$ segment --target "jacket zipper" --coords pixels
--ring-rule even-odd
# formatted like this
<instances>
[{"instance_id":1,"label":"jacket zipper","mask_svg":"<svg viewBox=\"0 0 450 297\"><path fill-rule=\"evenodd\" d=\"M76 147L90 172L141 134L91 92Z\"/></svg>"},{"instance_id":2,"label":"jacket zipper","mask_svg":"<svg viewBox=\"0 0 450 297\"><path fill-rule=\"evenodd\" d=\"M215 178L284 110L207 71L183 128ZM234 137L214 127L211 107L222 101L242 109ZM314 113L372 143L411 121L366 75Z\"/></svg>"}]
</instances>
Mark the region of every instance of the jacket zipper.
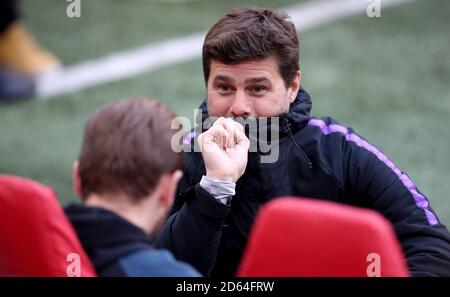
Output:
<instances>
[{"instance_id":1,"label":"jacket zipper","mask_svg":"<svg viewBox=\"0 0 450 297\"><path fill-rule=\"evenodd\" d=\"M307 168L312 169L312 163L304 151L296 141L288 125L285 122L283 117L283 121L282 122L286 129L290 138L293 142L300 157L303 163Z\"/></svg>"}]
</instances>

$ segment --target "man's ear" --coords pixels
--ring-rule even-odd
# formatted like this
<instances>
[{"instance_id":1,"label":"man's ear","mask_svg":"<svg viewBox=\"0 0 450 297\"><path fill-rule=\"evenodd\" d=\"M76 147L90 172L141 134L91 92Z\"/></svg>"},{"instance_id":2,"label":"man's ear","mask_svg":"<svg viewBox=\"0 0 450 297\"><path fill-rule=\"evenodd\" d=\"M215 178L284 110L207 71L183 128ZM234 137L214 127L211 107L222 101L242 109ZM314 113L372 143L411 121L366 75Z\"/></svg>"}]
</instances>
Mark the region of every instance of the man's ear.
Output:
<instances>
[{"instance_id":1,"label":"man's ear","mask_svg":"<svg viewBox=\"0 0 450 297\"><path fill-rule=\"evenodd\" d=\"M83 196L82 193L81 179L79 173L79 163L77 159L76 161L74 161L72 169L72 181L75 194L76 194L81 200Z\"/></svg>"},{"instance_id":2,"label":"man's ear","mask_svg":"<svg viewBox=\"0 0 450 297\"><path fill-rule=\"evenodd\" d=\"M302 71L298 70L288 89L289 103L290 103L294 102L296 98L301 85L301 72Z\"/></svg>"},{"instance_id":3,"label":"man's ear","mask_svg":"<svg viewBox=\"0 0 450 297\"><path fill-rule=\"evenodd\" d=\"M176 170L175 172L171 173L167 173L162 176L161 177L159 183L160 191L160 200L161 204L165 206L168 210L172 207L173 203L175 197L178 184L179 181L183 174L181 170Z\"/></svg>"}]
</instances>

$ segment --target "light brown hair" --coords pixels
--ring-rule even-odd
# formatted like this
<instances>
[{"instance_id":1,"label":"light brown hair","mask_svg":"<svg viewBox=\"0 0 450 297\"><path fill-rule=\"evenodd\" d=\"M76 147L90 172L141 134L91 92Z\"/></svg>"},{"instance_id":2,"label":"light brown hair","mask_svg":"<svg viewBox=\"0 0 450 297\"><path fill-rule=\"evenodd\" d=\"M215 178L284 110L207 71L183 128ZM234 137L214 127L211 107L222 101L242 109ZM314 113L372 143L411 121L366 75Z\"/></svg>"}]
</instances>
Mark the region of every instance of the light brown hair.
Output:
<instances>
[{"instance_id":1,"label":"light brown hair","mask_svg":"<svg viewBox=\"0 0 450 297\"><path fill-rule=\"evenodd\" d=\"M127 99L107 104L95 111L86 123L84 136L79 157L79 172L83 199L90 194L123 193L138 200L150 194L163 174L181 168L182 164L182 154L174 152L171 147L171 138L179 130L171 129L171 122L175 117L175 113L158 101L145 98L138 98L134 99Z\"/></svg>"}]
</instances>

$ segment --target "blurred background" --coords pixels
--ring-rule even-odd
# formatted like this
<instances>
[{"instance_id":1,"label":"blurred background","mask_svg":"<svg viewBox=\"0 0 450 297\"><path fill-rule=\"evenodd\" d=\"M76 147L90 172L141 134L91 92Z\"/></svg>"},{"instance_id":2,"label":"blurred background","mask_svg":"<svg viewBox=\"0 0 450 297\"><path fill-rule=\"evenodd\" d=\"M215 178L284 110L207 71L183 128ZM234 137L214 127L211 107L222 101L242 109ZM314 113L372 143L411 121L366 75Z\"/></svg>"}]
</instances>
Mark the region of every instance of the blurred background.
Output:
<instances>
[{"instance_id":1,"label":"blurred background","mask_svg":"<svg viewBox=\"0 0 450 297\"><path fill-rule=\"evenodd\" d=\"M450 226L450 32L450 0L418 0L384 8L381 0L381 17L369 18L364 11L335 21L300 29L300 65L302 72L302 85L313 97L313 116L330 115L342 123L353 128L387 154L403 171L408 173L417 186L428 198L443 223ZM32 178L54 187L63 205L76 199L71 184L71 167L78 154L85 121L96 108L105 103L132 96L149 96L165 102L180 115L193 118L193 111L205 97L205 92L200 55L191 59L111 82L98 84L73 92L37 97L12 104L0 104L0 172ZM281 9L307 1L291 0L238 1L192 0L80 0L81 17L68 17L66 13L69 2L62 0L20 0L21 21L39 43L58 57L64 66L68 67L91 60L96 61L114 53L118 53L207 30L222 15L231 8L253 5Z\"/></svg>"}]
</instances>

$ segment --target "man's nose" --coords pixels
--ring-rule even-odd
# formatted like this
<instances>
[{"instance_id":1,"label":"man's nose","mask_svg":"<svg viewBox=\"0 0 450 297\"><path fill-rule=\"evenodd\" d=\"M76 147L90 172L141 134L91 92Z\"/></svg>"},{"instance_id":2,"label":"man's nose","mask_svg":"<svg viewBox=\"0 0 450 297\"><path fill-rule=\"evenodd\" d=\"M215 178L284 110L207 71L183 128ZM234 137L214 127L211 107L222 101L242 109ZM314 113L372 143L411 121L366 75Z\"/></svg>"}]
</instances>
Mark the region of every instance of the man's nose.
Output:
<instances>
[{"instance_id":1,"label":"man's nose","mask_svg":"<svg viewBox=\"0 0 450 297\"><path fill-rule=\"evenodd\" d=\"M250 103L244 91L239 91L237 92L236 93L235 98L230 110L234 118L235 117L244 117L244 118L248 117L251 113L251 108Z\"/></svg>"}]
</instances>

